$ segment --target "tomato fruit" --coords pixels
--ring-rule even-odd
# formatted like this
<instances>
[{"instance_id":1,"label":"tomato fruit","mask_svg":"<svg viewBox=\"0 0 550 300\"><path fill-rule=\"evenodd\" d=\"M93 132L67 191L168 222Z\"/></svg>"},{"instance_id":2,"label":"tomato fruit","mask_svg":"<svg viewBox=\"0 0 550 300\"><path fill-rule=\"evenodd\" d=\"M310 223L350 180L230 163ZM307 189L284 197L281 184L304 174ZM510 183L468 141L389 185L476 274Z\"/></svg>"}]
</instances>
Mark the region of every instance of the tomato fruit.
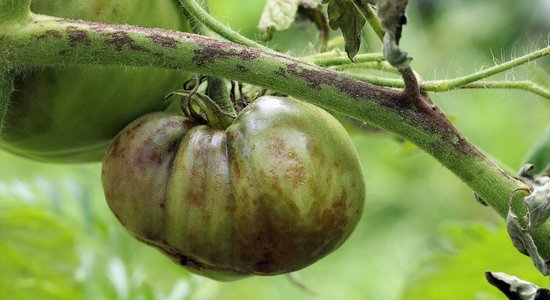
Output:
<instances>
[{"instance_id":1,"label":"tomato fruit","mask_svg":"<svg viewBox=\"0 0 550 300\"><path fill-rule=\"evenodd\" d=\"M314 105L290 99L264 96L247 106L226 130L197 124L185 117L170 113L152 113L137 119L119 133L108 150L103 163L102 182L109 207L128 231L140 240L157 248L191 271L218 280L232 280L251 275L275 275L294 271L306 267L339 247L353 231L362 213L365 189L361 167L349 136L334 117Z\"/></svg>"},{"instance_id":2,"label":"tomato fruit","mask_svg":"<svg viewBox=\"0 0 550 300\"><path fill-rule=\"evenodd\" d=\"M15 89L10 98L1 134L0 148L19 155L43 161L58 162L78 162L101 161L107 147L114 136L131 121L146 113L162 110L166 107L163 96L179 87L187 78L183 72L151 68L116 66L73 66L24 71L16 75ZM66 0L36 0L31 3L31 10L36 13L110 23L118 23L185 31L189 27L176 1L168 0L144 0L140 1L124 0L94 0L88 1Z\"/></svg>"}]
</instances>

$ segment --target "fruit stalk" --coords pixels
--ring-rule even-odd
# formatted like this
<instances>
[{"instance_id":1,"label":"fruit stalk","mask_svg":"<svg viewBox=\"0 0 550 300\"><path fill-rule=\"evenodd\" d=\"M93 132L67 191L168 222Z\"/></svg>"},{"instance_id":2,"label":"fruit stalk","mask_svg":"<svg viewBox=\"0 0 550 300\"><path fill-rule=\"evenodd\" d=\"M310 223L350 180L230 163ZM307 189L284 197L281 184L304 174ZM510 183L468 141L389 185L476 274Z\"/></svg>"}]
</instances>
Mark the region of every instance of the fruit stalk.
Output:
<instances>
[{"instance_id":1,"label":"fruit stalk","mask_svg":"<svg viewBox=\"0 0 550 300\"><path fill-rule=\"evenodd\" d=\"M0 33L0 62L9 62L10 66L19 70L33 67L58 66L73 64L87 64L153 66L175 69L185 68L190 71L248 83L283 92L296 98L310 102L331 111L337 112L390 131L414 143L437 159L466 183L496 211L502 216L506 215L511 194L517 200L515 210L519 216L525 213L521 200L526 194L514 191L526 187L524 183L506 173L494 162L484 155L461 135L450 123L439 109L428 101L421 101L413 107L407 106L400 91L371 85L284 55L186 33L121 25L112 25L34 15L31 22ZM550 245L546 238L550 232L550 227L546 226L533 234L543 258L550 258Z\"/></svg>"}]
</instances>

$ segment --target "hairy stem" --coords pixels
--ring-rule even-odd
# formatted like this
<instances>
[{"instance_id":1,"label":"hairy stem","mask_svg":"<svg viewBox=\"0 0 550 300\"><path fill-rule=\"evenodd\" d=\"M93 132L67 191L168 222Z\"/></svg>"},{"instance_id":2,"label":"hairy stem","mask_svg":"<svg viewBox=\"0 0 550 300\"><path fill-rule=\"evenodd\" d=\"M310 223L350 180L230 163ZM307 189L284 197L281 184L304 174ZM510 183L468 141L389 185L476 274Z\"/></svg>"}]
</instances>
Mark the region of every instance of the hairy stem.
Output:
<instances>
[{"instance_id":1,"label":"hairy stem","mask_svg":"<svg viewBox=\"0 0 550 300\"><path fill-rule=\"evenodd\" d=\"M327 52L325 53L317 54L302 58L304 61L315 64L319 66L325 67L343 65L353 64L367 62L379 62L384 61L384 57L382 53L378 53L360 54L355 56L353 62L349 59L347 55L336 52Z\"/></svg>"},{"instance_id":2,"label":"hairy stem","mask_svg":"<svg viewBox=\"0 0 550 300\"><path fill-rule=\"evenodd\" d=\"M380 40L382 41L384 37L384 31L381 24L380 20L377 16L373 8L368 3L363 0L353 0L353 1L355 5L369 24Z\"/></svg>"},{"instance_id":3,"label":"hairy stem","mask_svg":"<svg viewBox=\"0 0 550 300\"><path fill-rule=\"evenodd\" d=\"M517 89L527 91L545 98L550 100L550 89L545 88L531 81L526 80L524 81L481 81L469 83L461 86L458 88L465 89ZM426 82L426 90L439 91L445 91L440 88L429 89L432 88L429 86L430 82Z\"/></svg>"},{"instance_id":4,"label":"hairy stem","mask_svg":"<svg viewBox=\"0 0 550 300\"><path fill-rule=\"evenodd\" d=\"M550 90L531 81L525 80L521 81L480 81L468 83L456 88L465 89L514 89L523 90L540 96L549 100L550 100ZM362 74L350 73L344 72L347 70L353 70L353 67L345 67L343 66L338 68L338 71L343 71L346 75L359 80L380 86L396 88L404 88L404 83L402 79L387 78ZM448 91L447 87L439 81L425 81L420 83L420 88L423 91L438 92ZM381 65L365 66L374 69L382 70L392 72L387 66Z\"/></svg>"},{"instance_id":5,"label":"hairy stem","mask_svg":"<svg viewBox=\"0 0 550 300\"><path fill-rule=\"evenodd\" d=\"M34 15L32 21L21 26L0 32L0 71L8 65L15 71L23 71L27 69L80 64L151 66L185 70L244 82L278 91L390 131L414 143L437 159L468 185L502 216L506 216L510 197L517 188L525 188L525 184L509 175L472 145L455 129L440 110L427 101L421 101L413 106L406 106L402 92L365 83L332 71L279 54L210 38L185 33L123 25L104 24ZM550 245L546 238L550 232L550 227L544 226L534 237L544 258L550 258ZM519 204L515 211L519 215L526 213L524 207ZM516 203L521 203L521 193L515 193Z\"/></svg>"},{"instance_id":6,"label":"hairy stem","mask_svg":"<svg viewBox=\"0 0 550 300\"><path fill-rule=\"evenodd\" d=\"M243 45L255 48L262 49L266 51L272 51L272 50L235 32L217 20L209 14L194 0L179 0L180 4L194 17L202 23L208 28L218 34L222 37L230 41Z\"/></svg>"},{"instance_id":7,"label":"hairy stem","mask_svg":"<svg viewBox=\"0 0 550 300\"><path fill-rule=\"evenodd\" d=\"M465 85L493 75L498 74L513 68L527 63L534 60L550 55L550 46L544 48L525 55L504 63L461 77L453 79L447 80L434 81L433 84L439 86L439 91L445 91L457 88Z\"/></svg>"},{"instance_id":8,"label":"hairy stem","mask_svg":"<svg viewBox=\"0 0 550 300\"><path fill-rule=\"evenodd\" d=\"M230 95L230 82L224 79L212 76L208 76L208 92L209 96L220 108L224 113L235 116L236 114ZM199 22L183 7L183 12L189 22L194 33L206 36L214 37L214 33L210 30L204 24ZM205 12L208 13L208 1L202 0L200 5Z\"/></svg>"}]
</instances>

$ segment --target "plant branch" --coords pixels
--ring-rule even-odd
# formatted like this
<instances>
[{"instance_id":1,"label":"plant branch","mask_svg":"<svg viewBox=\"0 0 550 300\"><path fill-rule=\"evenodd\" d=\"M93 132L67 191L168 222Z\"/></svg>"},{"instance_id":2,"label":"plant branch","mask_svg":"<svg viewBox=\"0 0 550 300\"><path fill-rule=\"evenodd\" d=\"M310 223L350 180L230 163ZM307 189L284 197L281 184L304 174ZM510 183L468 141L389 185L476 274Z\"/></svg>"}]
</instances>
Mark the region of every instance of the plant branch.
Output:
<instances>
[{"instance_id":1,"label":"plant branch","mask_svg":"<svg viewBox=\"0 0 550 300\"><path fill-rule=\"evenodd\" d=\"M148 66L185 70L243 82L282 92L289 95L387 130L409 140L437 159L468 185L502 216L507 216L510 195L514 195L518 207L513 210L519 215L525 214L525 208L521 203L522 193L513 193L520 188L526 188L525 183L507 174L494 162L485 156L458 132L439 109L427 101L421 101L413 107L405 106L402 93L393 89L380 87L359 81L335 72L276 53L186 33L124 25L106 24L34 15L30 22L14 28L4 28L0 33L0 71L9 68L15 72L28 72L28 69L81 64ZM550 231L550 226L545 226L533 236L543 257L550 258L550 244L546 241Z\"/></svg>"},{"instance_id":2,"label":"plant branch","mask_svg":"<svg viewBox=\"0 0 550 300\"><path fill-rule=\"evenodd\" d=\"M360 54L355 56L353 62L349 59L347 55L338 52L332 51L334 52L328 52L317 54L302 58L301 59L306 62L318 65L319 66L324 67L353 64L367 62L380 62L384 61L384 57L382 53L376 53Z\"/></svg>"},{"instance_id":3,"label":"plant branch","mask_svg":"<svg viewBox=\"0 0 550 300\"><path fill-rule=\"evenodd\" d=\"M469 83L456 88L465 89L514 89L523 90L540 96L549 100L550 100L550 90L539 85L532 81L526 80L521 81L481 81ZM380 86L395 88L404 88L403 80L399 79L390 78L345 72L347 70L338 68L338 71L343 71L346 75L359 80ZM441 84L440 81L425 81L420 83L420 88L422 91L437 92L444 92L450 90L446 86ZM378 69L385 70L389 70L383 66L379 66ZM377 66L374 64L373 68Z\"/></svg>"},{"instance_id":4,"label":"plant branch","mask_svg":"<svg viewBox=\"0 0 550 300\"><path fill-rule=\"evenodd\" d=\"M343 72L345 75L358 80L369 83L379 86L394 88L404 88L404 83L402 79L381 77L363 74L351 73L347 72Z\"/></svg>"},{"instance_id":5,"label":"plant branch","mask_svg":"<svg viewBox=\"0 0 550 300\"><path fill-rule=\"evenodd\" d=\"M384 31L380 21L371 5L364 1L360 0L353 0L355 5L366 20L369 24L380 40L383 41L384 35Z\"/></svg>"},{"instance_id":6,"label":"plant branch","mask_svg":"<svg viewBox=\"0 0 550 300\"><path fill-rule=\"evenodd\" d=\"M444 91L454 89L479 80L485 78L489 77L496 74L504 72L517 66L525 64L537 59L550 55L550 46L549 46L533 52L501 64L476 72L472 74L457 78L448 80L443 80L435 81L431 82L439 87L439 91Z\"/></svg>"},{"instance_id":7,"label":"plant branch","mask_svg":"<svg viewBox=\"0 0 550 300\"><path fill-rule=\"evenodd\" d=\"M543 87L531 81L526 80L524 81L481 81L469 83L459 87L459 88L464 89L515 89L524 90L540 96L550 100L550 90ZM432 90L434 91L446 91L440 87L435 86L437 87ZM426 90L430 90L429 87L430 82L426 82Z\"/></svg>"},{"instance_id":8,"label":"plant branch","mask_svg":"<svg viewBox=\"0 0 550 300\"><path fill-rule=\"evenodd\" d=\"M337 71L344 72L348 71L359 72L363 72L367 70L377 70L386 72L394 74L400 74L398 70L385 61L374 61L370 62L365 62L359 63L347 64L332 66L331 69ZM386 79L385 77L381 79ZM384 86L384 84L381 85Z\"/></svg>"},{"instance_id":9,"label":"plant branch","mask_svg":"<svg viewBox=\"0 0 550 300\"><path fill-rule=\"evenodd\" d=\"M216 103L223 112L233 116L237 116L230 96L230 82L224 79L211 76L208 76L208 86L207 90L210 98ZM214 37L215 33L210 30L202 23L192 16L184 7L182 10L190 25L194 33L206 36ZM205 12L208 13L208 0L203 0L200 5Z\"/></svg>"},{"instance_id":10,"label":"plant branch","mask_svg":"<svg viewBox=\"0 0 550 300\"><path fill-rule=\"evenodd\" d=\"M405 85L403 93L410 102L411 100L411 104L414 104L420 96L420 86L415 73L411 67L404 68L406 69L399 70L402 76Z\"/></svg>"},{"instance_id":11,"label":"plant branch","mask_svg":"<svg viewBox=\"0 0 550 300\"><path fill-rule=\"evenodd\" d=\"M217 20L213 17L207 12L194 0L179 0L180 4L195 18L205 25L208 28L222 37L232 42L251 47L261 49L267 51L273 51L266 47L235 32L231 29Z\"/></svg>"}]
</instances>

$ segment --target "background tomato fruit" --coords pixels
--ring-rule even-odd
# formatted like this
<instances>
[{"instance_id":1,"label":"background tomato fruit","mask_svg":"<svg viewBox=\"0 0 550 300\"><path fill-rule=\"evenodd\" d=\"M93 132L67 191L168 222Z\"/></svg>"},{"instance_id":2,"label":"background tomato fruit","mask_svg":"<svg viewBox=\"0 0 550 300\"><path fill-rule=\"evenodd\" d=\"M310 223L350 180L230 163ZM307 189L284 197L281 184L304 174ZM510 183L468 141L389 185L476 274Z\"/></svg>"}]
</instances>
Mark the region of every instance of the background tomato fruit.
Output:
<instances>
[{"instance_id":1,"label":"background tomato fruit","mask_svg":"<svg viewBox=\"0 0 550 300\"><path fill-rule=\"evenodd\" d=\"M137 238L156 247L193 272L218 280L231 280L250 275L272 275L290 272L306 267L339 247L354 229L362 213L365 189L361 168L351 140L341 125L330 114L310 104L290 99L264 96L247 106L226 130L214 129L206 125L197 125L184 117L167 113L155 113L144 116L131 123L115 138L104 159L102 178L106 198L111 209L122 224Z\"/></svg>"},{"instance_id":2,"label":"background tomato fruit","mask_svg":"<svg viewBox=\"0 0 550 300\"><path fill-rule=\"evenodd\" d=\"M56 162L77 162L100 161L111 139L127 124L143 114L164 109L167 105L163 101L163 96L181 85L188 78L181 72L150 68L118 66L85 66L50 68L42 70L27 70L16 75L15 92L11 95L0 143L0 148L19 155L38 160ZM120 23L185 31L188 27L186 19L182 15L176 1L168 0L143 1L121 0L97 0L87 1L65 0L38 0L32 2L31 10L36 13L110 23Z\"/></svg>"}]
</instances>

